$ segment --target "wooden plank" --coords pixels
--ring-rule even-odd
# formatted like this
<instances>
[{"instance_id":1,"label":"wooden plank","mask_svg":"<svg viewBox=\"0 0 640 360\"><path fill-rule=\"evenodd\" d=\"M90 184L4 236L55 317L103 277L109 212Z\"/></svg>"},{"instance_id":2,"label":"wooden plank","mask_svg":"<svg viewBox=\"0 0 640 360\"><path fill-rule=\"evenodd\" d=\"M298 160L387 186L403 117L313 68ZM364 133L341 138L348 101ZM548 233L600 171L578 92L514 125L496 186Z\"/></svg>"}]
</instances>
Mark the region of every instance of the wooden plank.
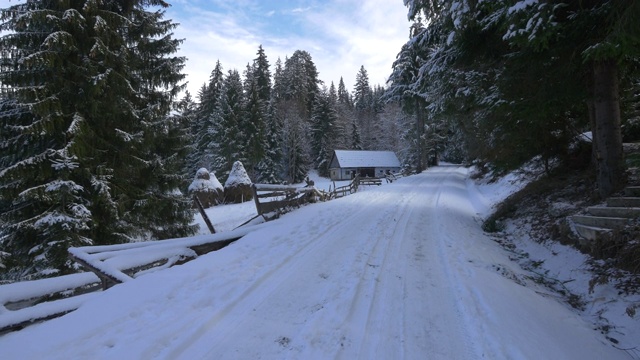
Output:
<instances>
[{"instance_id":1,"label":"wooden plank","mask_svg":"<svg viewBox=\"0 0 640 360\"><path fill-rule=\"evenodd\" d=\"M45 321L59 317L76 310L77 306L76 308L66 310L50 314L44 316L36 317L31 319L5 325L0 327L0 336L10 332L21 330L27 326L37 323Z\"/></svg>"},{"instance_id":2,"label":"wooden plank","mask_svg":"<svg viewBox=\"0 0 640 360\"><path fill-rule=\"evenodd\" d=\"M70 248L69 251L69 258L74 261L78 263L85 268L90 271L94 272L101 280L103 285L103 289L106 289L112 286L123 282L128 280L132 280L132 278L118 270L114 269L110 269L108 265L101 261L99 261L101 268L92 264L87 260L82 257L82 252L76 249ZM114 274L119 274L119 277L114 276ZM89 255L85 253L84 255Z\"/></svg>"},{"instance_id":3,"label":"wooden plank","mask_svg":"<svg viewBox=\"0 0 640 360\"><path fill-rule=\"evenodd\" d=\"M216 233L215 229L206 213L202 204L198 197L194 194L193 198L199 211L209 230L212 234Z\"/></svg>"},{"instance_id":4,"label":"wooden plank","mask_svg":"<svg viewBox=\"0 0 640 360\"><path fill-rule=\"evenodd\" d=\"M197 253L198 256L206 254L210 252L219 250L236 241L242 237L235 238L221 241L219 241L188 247Z\"/></svg>"},{"instance_id":5,"label":"wooden plank","mask_svg":"<svg viewBox=\"0 0 640 360\"><path fill-rule=\"evenodd\" d=\"M13 331L19 330L27 326L40 322L55 318L66 314L75 310L88 299L96 294L83 294L70 297L38 304L30 308L26 308L14 311L5 312L0 315L0 335Z\"/></svg>"},{"instance_id":6,"label":"wooden plank","mask_svg":"<svg viewBox=\"0 0 640 360\"><path fill-rule=\"evenodd\" d=\"M271 192L269 193L262 193L255 195L259 198L264 198L279 197L283 197L288 196L286 195L294 192Z\"/></svg>"}]
</instances>

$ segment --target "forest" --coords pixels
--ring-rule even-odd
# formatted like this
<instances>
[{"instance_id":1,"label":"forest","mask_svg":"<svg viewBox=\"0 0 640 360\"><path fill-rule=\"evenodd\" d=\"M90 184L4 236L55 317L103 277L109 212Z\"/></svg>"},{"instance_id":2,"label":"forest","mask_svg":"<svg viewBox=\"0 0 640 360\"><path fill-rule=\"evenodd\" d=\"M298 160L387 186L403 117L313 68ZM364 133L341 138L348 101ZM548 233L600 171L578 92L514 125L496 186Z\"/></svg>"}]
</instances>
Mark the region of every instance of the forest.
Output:
<instances>
[{"instance_id":1,"label":"forest","mask_svg":"<svg viewBox=\"0 0 640 360\"><path fill-rule=\"evenodd\" d=\"M192 204L185 191L199 168L206 168L224 182L235 161L241 161L254 183L295 183L303 180L311 168L326 176L333 149L391 150L398 154L406 173L419 172L439 161L473 164L499 172L513 170L537 156L546 172L555 167L592 167L600 196L604 197L624 187L626 166L621 143L640 140L640 83L639 79L640 3L632 0L609 1L467 0L404 0L412 23L407 42L399 51L385 86L370 84L364 65L356 75L354 90L346 89L342 78L335 84L322 83L310 53L301 49L271 65L262 45L241 72L229 64L216 63L197 95L187 93L182 72L186 59L178 55L182 41L171 34L177 26L162 10L170 5L162 0L100 1L96 0L28 1L0 9L0 254L0 281L26 280L77 271L66 255L69 247L188 236L194 233ZM593 149L576 151L576 138L587 131L592 133Z\"/></svg>"}]
</instances>

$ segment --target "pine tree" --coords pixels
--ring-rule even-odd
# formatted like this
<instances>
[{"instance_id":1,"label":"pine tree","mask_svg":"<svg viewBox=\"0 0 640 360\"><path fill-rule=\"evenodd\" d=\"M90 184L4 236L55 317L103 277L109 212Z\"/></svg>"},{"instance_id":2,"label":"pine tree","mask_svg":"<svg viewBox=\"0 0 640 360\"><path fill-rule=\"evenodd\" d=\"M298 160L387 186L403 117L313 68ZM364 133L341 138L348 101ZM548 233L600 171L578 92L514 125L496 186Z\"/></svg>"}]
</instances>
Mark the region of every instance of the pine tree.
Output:
<instances>
[{"instance_id":1,"label":"pine tree","mask_svg":"<svg viewBox=\"0 0 640 360\"><path fill-rule=\"evenodd\" d=\"M188 156L187 167L187 173L188 177L192 177L195 172L202 167L210 169L213 163L213 155L212 150L214 146L213 123L213 115L216 110L221 93L224 77L222 64L217 60L214 70L211 73L208 84L203 85L200 91L199 98L199 105L193 118L192 131L192 150Z\"/></svg>"},{"instance_id":2,"label":"pine tree","mask_svg":"<svg viewBox=\"0 0 640 360\"><path fill-rule=\"evenodd\" d=\"M276 184L282 183L283 172L282 167L282 124L277 116L272 102L270 102L267 110L266 125L265 153L263 158L258 165L258 172L257 183Z\"/></svg>"},{"instance_id":3,"label":"pine tree","mask_svg":"<svg viewBox=\"0 0 640 360\"><path fill-rule=\"evenodd\" d=\"M246 152L247 134L239 127L245 114L244 108L245 102L242 82L238 70L230 70L224 80L218 106L213 116L214 127L212 130L214 138L212 142L213 145L212 152L215 156L212 168L222 183L226 180L234 162L237 161L246 162Z\"/></svg>"},{"instance_id":4,"label":"pine tree","mask_svg":"<svg viewBox=\"0 0 640 360\"><path fill-rule=\"evenodd\" d=\"M373 92L369 84L368 73L362 65L356 77L356 82L354 86L354 106L355 116L360 132L362 142L362 146L366 149L376 149L375 138L376 114L374 109Z\"/></svg>"},{"instance_id":5,"label":"pine tree","mask_svg":"<svg viewBox=\"0 0 640 360\"><path fill-rule=\"evenodd\" d=\"M257 166L264 158L266 151L266 120L269 102L271 95L271 78L269 68L269 63L261 45L258 50L257 57L254 61L252 66L248 66L245 78L245 84L246 102L245 111L246 115L243 119L242 127L247 135L247 142L246 146L247 158L246 166L250 175L254 179L259 176Z\"/></svg>"},{"instance_id":6,"label":"pine tree","mask_svg":"<svg viewBox=\"0 0 640 360\"><path fill-rule=\"evenodd\" d=\"M402 47L393 65L393 71L388 81L389 85L384 95L386 101L399 103L401 107L410 120L403 135L407 147L402 151L405 167L413 169L420 172L426 168L426 157L427 151L424 136L426 124L427 103L423 94L424 90L420 87L420 72L425 62L426 55L416 39L420 38L425 30L421 23L417 21L411 26L411 40Z\"/></svg>"},{"instance_id":7,"label":"pine tree","mask_svg":"<svg viewBox=\"0 0 640 360\"><path fill-rule=\"evenodd\" d=\"M4 227L0 251L10 253L11 269L3 276L17 278L73 271L71 263L67 260L66 249L70 246L124 242L143 237L189 235L195 230L189 225L192 215L188 204L180 198L166 195L179 186L180 181L168 173L178 171L172 154L157 152L162 142L183 141L173 130L168 114L174 97L183 87L176 85L184 77L180 73L185 58L168 56L176 51L180 42L168 35L176 24L162 20L163 12L147 12L145 6L169 6L162 1L130 2L126 6L113 2L80 1L71 3L29 1L1 10L4 31L11 31L0 39L1 72L0 81L5 87L11 110L2 114L2 136L7 138L0 175L0 199ZM27 151L20 150L25 140L29 145ZM183 143L171 148L183 148ZM10 151L16 155L6 157Z\"/></svg>"},{"instance_id":8,"label":"pine tree","mask_svg":"<svg viewBox=\"0 0 640 360\"><path fill-rule=\"evenodd\" d=\"M244 107L244 116L240 117L241 122L238 126L245 135L244 151L246 154L246 167L250 177L255 179L256 175L256 166L263 158L265 154L265 139L266 127L265 122L266 110L265 103L260 99L260 95L255 78L250 78L248 88L246 95L246 101Z\"/></svg>"},{"instance_id":9,"label":"pine tree","mask_svg":"<svg viewBox=\"0 0 640 360\"><path fill-rule=\"evenodd\" d=\"M337 93L337 111L338 119L337 121L339 128L343 130L339 136L336 145L336 149L348 149L352 148L351 125L355 120L354 110L351 98L351 96L346 88L342 76L339 82Z\"/></svg>"},{"instance_id":10,"label":"pine tree","mask_svg":"<svg viewBox=\"0 0 640 360\"><path fill-rule=\"evenodd\" d=\"M276 115L282 120L283 132L283 145L282 149L283 159L283 167L285 171L285 178L290 182L299 182L303 180L308 170L311 151L308 138L311 110L318 92L318 73L309 53L305 51L296 50L292 56L286 59L284 67L280 74L277 66L276 68L275 87L274 91L276 102Z\"/></svg>"},{"instance_id":11,"label":"pine tree","mask_svg":"<svg viewBox=\"0 0 640 360\"><path fill-rule=\"evenodd\" d=\"M256 87L258 92L258 97L263 103L264 108L266 109L267 105L271 99L271 90L272 86L271 75L269 68L270 66L266 55L261 45L260 45L257 53L257 57L254 61L253 65L254 73L254 79L256 83Z\"/></svg>"},{"instance_id":12,"label":"pine tree","mask_svg":"<svg viewBox=\"0 0 640 360\"><path fill-rule=\"evenodd\" d=\"M329 163L335 147L335 139L340 130L337 126L337 116L335 100L326 90L317 95L314 107L312 113L311 124L311 139L313 154L319 175L329 177Z\"/></svg>"},{"instance_id":13,"label":"pine tree","mask_svg":"<svg viewBox=\"0 0 640 360\"><path fill-rule=\"evenodd\" d=\"M621 118L619 81L625 81L625 73L637 63L640 27L634 19L640 15L640 4L634 1L546 2L521 2L515 7L512 2L470 2L409 0L409 18L419 21L423 17L426 29L410 40L424 62L420 67L414 87L427 101L429 122L449 121L448 126L455 125L454 133L464 132L469 155L505 169L517 167L535 155L541 155L547 168L551 158L567 159L568 146L578 132L591 128L595 141L598 185L602 197L623 186L624 172L620 131Z\"/></svg>"},{"instance_id":14,"label":"pine tree","mask_svg":"<svg viewBox=\"0 0 640 360\"><path fill-rule=\"evenodd\" d=\"M369 96L371 92L371 88L369 83L368 74L364 66L361 66L356 76L356 82L354 86L354 101L356 109L362 111L366 110L370 106L369 101Z\"/></svg>"},{"instance_id":15,"label":"pine tree","mask_svg":"<svg viewBox=\"0 0 640 360\"><path fill-rule=\"evenodd\" d=\"M363 150L363 149L360 137L360 132L357 125L355 121L353 123L352 121L351 132L351 149L354 150Z\"/></svg>"}]
</instances>

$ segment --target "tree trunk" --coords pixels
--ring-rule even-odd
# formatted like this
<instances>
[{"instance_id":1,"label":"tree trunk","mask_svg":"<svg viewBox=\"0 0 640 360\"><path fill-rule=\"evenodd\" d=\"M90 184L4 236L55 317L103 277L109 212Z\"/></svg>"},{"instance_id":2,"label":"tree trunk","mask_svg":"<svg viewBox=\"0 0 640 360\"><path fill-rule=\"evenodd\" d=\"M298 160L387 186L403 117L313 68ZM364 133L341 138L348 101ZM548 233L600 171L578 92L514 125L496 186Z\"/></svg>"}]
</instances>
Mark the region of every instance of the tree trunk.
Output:
<instances>
[{"instance_id":1,"label":"tree trunk","mask_svg":"<svg viewBox=\"0 0 640 360\"><path fill-rule=\"evenodd\" d=\"M425 147L424 132L425 134L425 121L423 113L424 113L423 109L424 105L421 101L417 101L416 110L416 128L417 156L417 172L420 173L427 168L427 151Z\"/></svg>"},{"instance_id":2,"label":"tree trunk","mask_svg":"<svg viewBox=\"0 0 640 360\"><path fill-rule=\"evenodd\" d=\"M599 61L594 64L594 81L593 88L594 92L593 109L595 124L594 133L594 140L597 152L596 156L597 164L597 180L598 190L601 197L607 197L624 186L624 163L622 141L617 66L615 61Z\"/></svg>"}]
</instances>

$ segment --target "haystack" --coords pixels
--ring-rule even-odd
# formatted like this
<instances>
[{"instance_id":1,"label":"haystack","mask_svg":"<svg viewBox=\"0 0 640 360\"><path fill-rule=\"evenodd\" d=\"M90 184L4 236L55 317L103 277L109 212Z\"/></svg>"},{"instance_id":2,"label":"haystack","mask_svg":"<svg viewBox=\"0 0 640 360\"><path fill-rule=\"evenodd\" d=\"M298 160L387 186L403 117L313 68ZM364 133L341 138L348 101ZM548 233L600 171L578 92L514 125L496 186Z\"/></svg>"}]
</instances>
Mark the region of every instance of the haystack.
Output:
<instances>
[{"instance_id":1,"label":"haystack","mask_svg":"<svg viewBox=\"0 0 640 360\"><path fill-rule=\"evenodd\" d=\"M189 187L188 190L190 194L195 194L202 204L204 208L207 208L222 203L224 199L224 191L223 187L216 177L214 173L210 173L206 168L200 168L197 172L195 178Z\"/></svg>"},{"instance_id":2,"label":"haystack","mask_svg":"<svg viewBox=\"0 0 640 360\"><path fill-rule=\"evenodd\" d=\"M251 188L252 183L244 167L240 161L236 161L233 166L228 178L224 185L225 203L239 203L250 200L254 197Z\"/></svg>"}]
</instances>

